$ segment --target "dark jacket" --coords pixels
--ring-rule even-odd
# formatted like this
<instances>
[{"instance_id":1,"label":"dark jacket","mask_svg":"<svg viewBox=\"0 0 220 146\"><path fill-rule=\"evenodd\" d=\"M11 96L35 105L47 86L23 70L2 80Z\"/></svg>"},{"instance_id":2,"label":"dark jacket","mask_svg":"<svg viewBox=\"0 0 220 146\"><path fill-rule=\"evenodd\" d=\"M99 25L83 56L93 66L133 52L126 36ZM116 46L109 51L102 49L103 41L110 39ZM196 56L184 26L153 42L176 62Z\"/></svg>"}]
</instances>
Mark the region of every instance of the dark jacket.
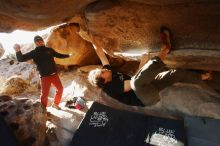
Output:
<instances>
[{"instance_id":1,"label":"dark jacket","mask_svg":"<svg viewBox=\"0 0 220 146\"><path fill-rule=\"evenodd\" d=\"M28 60L33 59L33 60L37 66L37 70L38 69L41 76L41 77L50 75L57 72L55 63L54 58L54 57L59 58L65 58L69 57L69 55L61 54L55 51L51 48L49 48L44 46L40 46L38 47L37 47L33 50L25 54L23 54L20 52L22 51L16 52L17 59L19 62L23 62Z\"/></svg>"},{"instance_id":2,"label":"dark jacket","mask_svg":"<svg viewBox=\"0 0 220 146\"><path fill-rule=\"evenodd\" d=\"M112 71L112 81L106 84L102 87L101 87L108 95L117 100L123 103L134 106L144 106L144 104L138 99L133 90L127 91L129 92L124 92L124 81L126 80L130 80L131 78L131 77L125 74L118 72L114 71L110 65L104 65L103 68L107 69Z\"/></svg>"}]
</instances>

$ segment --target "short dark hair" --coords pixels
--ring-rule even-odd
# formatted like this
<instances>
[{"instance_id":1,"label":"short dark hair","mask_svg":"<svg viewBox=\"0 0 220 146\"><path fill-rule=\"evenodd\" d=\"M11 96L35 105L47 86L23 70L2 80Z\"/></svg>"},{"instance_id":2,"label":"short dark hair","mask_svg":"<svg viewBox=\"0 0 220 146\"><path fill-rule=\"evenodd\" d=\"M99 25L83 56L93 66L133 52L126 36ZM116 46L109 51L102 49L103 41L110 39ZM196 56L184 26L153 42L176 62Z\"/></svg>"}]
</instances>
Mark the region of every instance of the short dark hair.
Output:
<instances>
[{"instance_id":1,"label":"short dark hair","mask_svg":"<svg viewBox=\"0 0 220 146\"><path fill-rule=\"evenodd\" d=\"M34 42L41 41L43 41L43 38L40 36L38 35L34 37Z\"/></svg>"},{"instance_id":2,"label":"short dark hair","mask_svg":"<svg viewBox=\"0 0 220 146\"><path fill-rule=\"evenodd\" d=\"M106 81L101 77L97 77L99 78L96 78L96 83L98 87L103 88L105 84L104 82Z\"/></svg>"}]
</instances>

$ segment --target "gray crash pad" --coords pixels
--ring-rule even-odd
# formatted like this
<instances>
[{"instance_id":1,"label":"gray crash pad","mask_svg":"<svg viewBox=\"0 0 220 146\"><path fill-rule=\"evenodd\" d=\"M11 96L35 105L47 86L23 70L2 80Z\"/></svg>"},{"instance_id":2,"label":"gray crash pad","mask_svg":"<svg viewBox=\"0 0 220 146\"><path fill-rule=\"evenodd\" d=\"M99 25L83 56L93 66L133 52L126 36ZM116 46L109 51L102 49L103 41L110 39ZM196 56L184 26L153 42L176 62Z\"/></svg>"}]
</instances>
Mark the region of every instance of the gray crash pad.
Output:
<instances>
[{"instance_id":1,"label":"gray crash pad","mask_svg":"<svg viewBox=\"0 0 220 146\"><path fill-rule=\"evenodd\" d=\"M127 111L115 109L98 103L94 103L87 113L75 134L70 145L71 146L149 146L153 145L168 146L182 146L185 144L184 121L182 120L174 120L156 117L150 116L145 115Z\"/></svg>"},{"instance_id":2,"label":"gray crash pad","mask_svg":"<svg viewBox=\"0 0 220 146\"><path fill-rule=\"evenodd\" d=\"M184 120L185 129L187 137L187 145L190 146L220 146L220 120L213 119L209 118L205 118L189 117L185 117Z\"/></svg>"}]
</instances>

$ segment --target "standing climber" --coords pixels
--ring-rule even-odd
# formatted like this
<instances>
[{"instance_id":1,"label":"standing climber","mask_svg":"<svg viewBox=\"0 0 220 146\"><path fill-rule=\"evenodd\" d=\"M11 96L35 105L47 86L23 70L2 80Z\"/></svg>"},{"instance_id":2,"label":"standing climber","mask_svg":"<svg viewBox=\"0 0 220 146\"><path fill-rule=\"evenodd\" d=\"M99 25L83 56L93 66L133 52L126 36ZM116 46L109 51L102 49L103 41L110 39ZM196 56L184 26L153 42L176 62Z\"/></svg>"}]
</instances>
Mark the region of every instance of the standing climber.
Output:
<instances>
[{"instance_id":1,"label":"standing climber","mask_svg":"<svg viewBox=\"0 0 220 146\"><path fill-rule=\"evenodd\" d=\"M47 107L49 92L52 83L56 88L57 89L56 93L52 107L57 108L55 109L60 109L59 105L62 95L63 91L63 87L59 77L57 73L56 65L54 59L54 57L59 58L66 58L71 56L66 54L61 54L55 51L51 48L45 46L45 42L41 36L35 36L34 38L34 42L36 46L37 47L33 50L25 54L22 54L19 43L14 45L14 49L16 52L16 56L18 61L20 62L29 61L27 60L33 59L33 60L36 65L40 75L41 89L41 93L40 97L42 105L46 108Z\"/></svg>"}]
</instances>

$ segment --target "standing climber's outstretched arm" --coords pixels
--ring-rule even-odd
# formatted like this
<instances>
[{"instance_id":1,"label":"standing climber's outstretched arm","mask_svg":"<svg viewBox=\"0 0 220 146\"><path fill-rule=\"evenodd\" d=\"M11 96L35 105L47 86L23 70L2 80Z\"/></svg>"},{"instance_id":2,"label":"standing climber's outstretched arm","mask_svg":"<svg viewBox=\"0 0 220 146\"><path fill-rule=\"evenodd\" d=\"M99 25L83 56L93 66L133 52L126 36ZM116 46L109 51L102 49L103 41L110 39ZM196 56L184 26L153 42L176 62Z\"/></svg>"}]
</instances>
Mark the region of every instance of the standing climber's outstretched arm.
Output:
<instances>
[{"instance_id":1,"label":"standing climber's outstretched arm","mask_svg":"<svg viewBox=\"0 0 220 146\"><path fill-rule=\"evenodd\" d=\"M31 59L32 59L33 53L32 55L32 51L28 53L24 54L21 53L20 46L19 44L15 44L14 47L15 52L16 50L16 56L18 61L21 62L27 61Z\"/></svg>"}]
</instances>

